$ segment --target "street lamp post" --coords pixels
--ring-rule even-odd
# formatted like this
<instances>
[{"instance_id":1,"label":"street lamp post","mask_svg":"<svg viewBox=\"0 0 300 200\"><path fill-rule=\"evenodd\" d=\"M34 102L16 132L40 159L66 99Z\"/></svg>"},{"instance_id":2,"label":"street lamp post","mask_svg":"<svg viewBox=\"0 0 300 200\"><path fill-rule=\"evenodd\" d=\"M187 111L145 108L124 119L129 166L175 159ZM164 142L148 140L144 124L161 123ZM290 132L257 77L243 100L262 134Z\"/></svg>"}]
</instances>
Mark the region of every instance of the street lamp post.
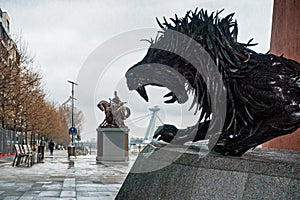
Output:
<instances>
[{"instance_id":1,"label":"street lamp post","mask_svg":"<svg viewBox=\"0 0 300 200\"><path fill-rule=\"evenodd\" d=\"M72 81L67 80L69 81L68 82L72 84L72 92L71 90L72 98L71 96L72 102L72 107L71 122L72 125L71 129L74 129L74 125L75 127L74 122L74 98L75 100L74 95L74 85L77 85L78 87L78 84ZM70 134L72 135L72 147L74 143L74 135L75 133Z\"/></svg>"}]
</instances>

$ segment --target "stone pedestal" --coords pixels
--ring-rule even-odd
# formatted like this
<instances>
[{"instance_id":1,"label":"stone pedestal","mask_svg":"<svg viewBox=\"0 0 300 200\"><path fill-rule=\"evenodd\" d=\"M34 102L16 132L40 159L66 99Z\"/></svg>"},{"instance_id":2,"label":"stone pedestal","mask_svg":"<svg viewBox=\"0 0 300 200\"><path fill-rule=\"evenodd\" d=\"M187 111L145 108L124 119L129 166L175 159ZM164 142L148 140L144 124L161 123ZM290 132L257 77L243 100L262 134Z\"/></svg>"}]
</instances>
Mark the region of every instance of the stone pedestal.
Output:
<instances>
[{"instance_id":1,"label":"stone pedestal","mask_svg":"<svg viewBox=\"0 0 300 200\"><path fill-rule=\"evenodd\" d=\"M118 200L129 199L216 199L300 199L300 153L294 151L267 149L258 149L247 153L240 157L227 157L198 152L191 149L186 149L167 147L158 148L150 144L141 152L121 188L116 198Z\"/></svg>"},{"instance_id":2,"label":"stone pedestal","mask_svg":"<svg viewBox=\"0 0 300 200\"><path fill-rule=\"evenodd\" d=\"M97 158L96 156L97 163L101 163L101 161L128 161L128 135L129 129L123 128L98 128L97 131Z\"/></svg>"}]
</instances>

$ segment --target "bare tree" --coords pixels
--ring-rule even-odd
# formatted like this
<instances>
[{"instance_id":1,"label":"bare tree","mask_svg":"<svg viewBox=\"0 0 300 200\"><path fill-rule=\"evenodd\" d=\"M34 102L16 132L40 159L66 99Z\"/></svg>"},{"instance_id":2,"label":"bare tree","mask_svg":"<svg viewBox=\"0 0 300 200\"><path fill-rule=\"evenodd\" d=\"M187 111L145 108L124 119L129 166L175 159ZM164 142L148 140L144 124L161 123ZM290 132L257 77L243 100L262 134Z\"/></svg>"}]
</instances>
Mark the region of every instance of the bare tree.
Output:
<instances>
[{"instance_id":1,"label":"bare tree","mask_svg":"<svg viewBox=\"0 0 300 200\"><path fill-rule=\"evenodd\" d=\"M27 133L44 135L47 138L54 138L55 140L65 144L70 141L68 134L68 125L66 120L61 117L62 115L61 110L56 108L54 104L46 101L46 94L42 88L41 81L41 77L40 73L34 70L34 61L33 57L29 56L26 43L20 37L16 40L18 45L9 38L7 39L6 43L0 40L0 124L3 128L20 131L24 133L27 140ZM78 119L82 118L80 114L78 114Z\"/></svg>"}]
</instances>

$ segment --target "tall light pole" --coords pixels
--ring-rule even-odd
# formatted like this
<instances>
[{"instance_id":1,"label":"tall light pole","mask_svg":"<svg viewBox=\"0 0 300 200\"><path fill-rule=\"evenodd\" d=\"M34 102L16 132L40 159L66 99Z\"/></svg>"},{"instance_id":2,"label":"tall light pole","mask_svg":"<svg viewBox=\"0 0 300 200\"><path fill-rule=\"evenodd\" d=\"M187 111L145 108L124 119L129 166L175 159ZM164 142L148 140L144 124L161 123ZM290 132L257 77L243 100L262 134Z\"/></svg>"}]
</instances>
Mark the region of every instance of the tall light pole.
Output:
<instances>
[{"instance_id":1,"label":"tall light pole","mask_svg":"<svg viewBox=\"0 0 300 200\"><path fill-rule=\"evenodd\" d=\"M75 100L74 95L74 85L77 85L78 87L78 84L72 81L67 80L69 81L68 82L72 84L72 92L71 90L72 98L71 96L72 102L72 108L71 121L72 127L70 128L70 132L72 136L72 147L74 143L74 135L76 131L74 123L74 98Z\"/></svg>"}]
</instances>

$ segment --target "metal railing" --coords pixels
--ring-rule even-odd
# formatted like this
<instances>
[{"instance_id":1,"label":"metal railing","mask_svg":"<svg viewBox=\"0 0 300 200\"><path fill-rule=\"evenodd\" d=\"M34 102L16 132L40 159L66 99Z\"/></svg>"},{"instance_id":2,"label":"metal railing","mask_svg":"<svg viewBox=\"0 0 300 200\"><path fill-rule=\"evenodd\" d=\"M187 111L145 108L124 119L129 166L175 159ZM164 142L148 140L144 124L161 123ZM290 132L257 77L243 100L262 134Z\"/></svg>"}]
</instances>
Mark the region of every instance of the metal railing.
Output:
<instances>
[{"instance_id":1,"label":"metal railing","mask_svg":"<svg viewBox=\"0 0 300 200\"><path fill-rule=\"evenodd\" d=\"M17 132L10 130L6 130L2 128L0 128L0 155L10 155L14 153L15 152L14 145L16 143L20 143L19 138L21 141L21 138L19 137L17 137Z\"/></svg>"}]
</instances>

